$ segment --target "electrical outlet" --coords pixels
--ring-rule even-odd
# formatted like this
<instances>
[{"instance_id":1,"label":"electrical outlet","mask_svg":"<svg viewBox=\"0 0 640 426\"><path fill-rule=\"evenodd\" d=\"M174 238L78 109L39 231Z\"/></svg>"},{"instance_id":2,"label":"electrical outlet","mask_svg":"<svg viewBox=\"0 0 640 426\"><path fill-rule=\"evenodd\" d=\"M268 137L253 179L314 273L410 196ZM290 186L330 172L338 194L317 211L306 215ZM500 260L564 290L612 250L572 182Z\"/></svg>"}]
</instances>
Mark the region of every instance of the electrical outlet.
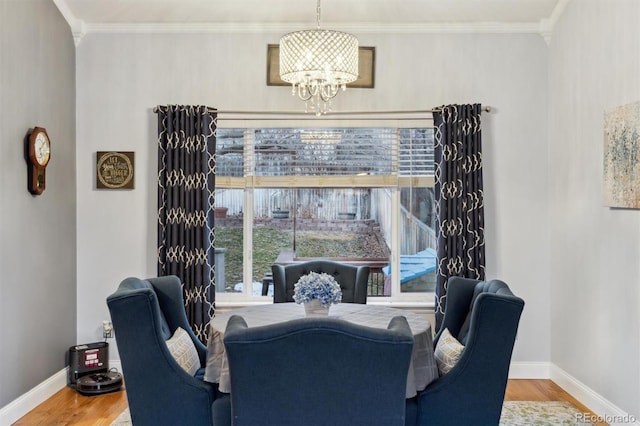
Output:
<instances>
[{"instance_id":1,"label":"electrical outlet","mask_svg":"<svg viewBox=\"0 0 640 426\"><path fill-rule=\"evenodd\" d=\"M103 329L103 336L105 339L108 338L112 338L113 336L113 331L112 322L108 320L104 320L102 325Z\"/></svg>"}]
</instances>

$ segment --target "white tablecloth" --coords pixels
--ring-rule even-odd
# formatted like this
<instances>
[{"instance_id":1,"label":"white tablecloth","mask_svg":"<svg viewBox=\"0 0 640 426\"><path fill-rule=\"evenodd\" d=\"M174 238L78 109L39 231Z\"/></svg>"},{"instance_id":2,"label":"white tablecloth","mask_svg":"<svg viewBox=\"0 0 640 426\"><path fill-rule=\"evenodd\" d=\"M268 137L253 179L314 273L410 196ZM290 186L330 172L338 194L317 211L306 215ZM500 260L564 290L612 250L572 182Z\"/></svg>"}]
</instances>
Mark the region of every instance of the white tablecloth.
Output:
<instances>
[{"instance_id":1,"label":"white tablecloth","mask_svg":"<svg viewBox=\"0 0 640 426\"><path fill-rule=\"evenodd\" d=\"M406 317L414 337L414 344L411 363L409 369L406 398L410 398L438 377L438 373L433 351L433 344L430 324L427 319L410 311L373 305L343 303L331 306L329 316L346 320L352 323L370 327L386 328L392 318L399 315ZM218 383L220 392L230 393L229 371L223 342L224 334L229 318L234 314L242 316L249 327L263 326L304 317L304 305L293 303L275 303L271 304L234 309L223 314L216 315L211 321L210 334L207 347L207 361L204 380L210 382Z\"/></svg>"}]
</instances>

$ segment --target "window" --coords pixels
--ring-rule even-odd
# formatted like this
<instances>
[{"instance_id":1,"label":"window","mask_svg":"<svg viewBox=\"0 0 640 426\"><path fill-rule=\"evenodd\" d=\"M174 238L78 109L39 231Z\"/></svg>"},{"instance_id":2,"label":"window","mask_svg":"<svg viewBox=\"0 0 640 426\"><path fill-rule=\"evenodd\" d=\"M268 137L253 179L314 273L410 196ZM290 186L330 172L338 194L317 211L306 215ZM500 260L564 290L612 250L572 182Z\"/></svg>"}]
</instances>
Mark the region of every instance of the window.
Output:
<instances>
[{"instance_id":1,"label":"window","mask_svg":"<svg viewBox=\"0 0 640 426\"><path fill-rule=\"evenodd\" d=\"M433 201L433 129L422 121L420 127L352 127L330 126L314 127L264 125L240 128L219 119L217 132L216 165L216 221L216 258L218 300L261 298L264 283L268 283L272 264L279 261L302 261L308 258L327 257L342 261L368 264L371 268L368 296L395 299L435 291L435 249ZM396 278L395 269L402 271Z\"/></svg>"}]
</instances>

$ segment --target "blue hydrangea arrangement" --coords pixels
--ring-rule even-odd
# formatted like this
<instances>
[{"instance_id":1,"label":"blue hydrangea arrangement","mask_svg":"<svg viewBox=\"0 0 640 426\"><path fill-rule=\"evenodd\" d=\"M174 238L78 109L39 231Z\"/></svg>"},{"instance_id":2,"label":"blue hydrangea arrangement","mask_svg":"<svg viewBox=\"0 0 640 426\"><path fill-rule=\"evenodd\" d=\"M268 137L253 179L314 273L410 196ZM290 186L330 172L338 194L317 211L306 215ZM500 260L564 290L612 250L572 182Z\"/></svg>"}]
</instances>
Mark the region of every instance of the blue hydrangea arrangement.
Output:
<instances>
[{"instance_id":1,"label":"blue hydrangea arrangement","mask_svg":"<svg viewBox=\"0 0 640 426\"><path fill-rule=\"evenodd\" d=\"M331 275L324 273L309 272L311 273L302 276L294 286L294 294L293 298L296 303L306 303L314 299L320 300L321 304L326 307L332 304L341 302L342 296L342 292L339 285Z\"/></svg>"}]
</instances>

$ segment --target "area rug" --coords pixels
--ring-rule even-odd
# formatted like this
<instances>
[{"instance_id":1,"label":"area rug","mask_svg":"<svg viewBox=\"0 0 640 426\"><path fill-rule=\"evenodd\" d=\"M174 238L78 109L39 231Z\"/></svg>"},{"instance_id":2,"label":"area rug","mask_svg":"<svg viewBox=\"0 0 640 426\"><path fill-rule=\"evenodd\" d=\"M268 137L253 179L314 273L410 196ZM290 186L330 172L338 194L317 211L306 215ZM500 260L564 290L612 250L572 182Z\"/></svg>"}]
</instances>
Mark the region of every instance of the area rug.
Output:
<instances>
[{"instance_id":1,"label":"area rug","mask_svg":"<svg viewBox=\"0 0 640 426\"><path fill-rule=\"evenodd\" d=\"M593 423L586 421L580 421L581 411L569 402L547 401L508 401L504 403L500 422L500 426L558 426L562 425L583 426L593 425ZM132 426L128 409L125 409L115 421L111 423L111 426Z\"/></svg>"},{"instance_id":2,"label":"area rug","mask_svg":"<svg viewBox=\"0 0 640 426\"><path fill-rule=\"evenodd\" d=\"M594 425L589 421L583 419L583 412L569 402L551 401L506 401L503 406L503 410L501 415L500 426L528 426L532 425L541 426L553 426L564 425L583 426Z\"/></svg>"}]
</instances>

